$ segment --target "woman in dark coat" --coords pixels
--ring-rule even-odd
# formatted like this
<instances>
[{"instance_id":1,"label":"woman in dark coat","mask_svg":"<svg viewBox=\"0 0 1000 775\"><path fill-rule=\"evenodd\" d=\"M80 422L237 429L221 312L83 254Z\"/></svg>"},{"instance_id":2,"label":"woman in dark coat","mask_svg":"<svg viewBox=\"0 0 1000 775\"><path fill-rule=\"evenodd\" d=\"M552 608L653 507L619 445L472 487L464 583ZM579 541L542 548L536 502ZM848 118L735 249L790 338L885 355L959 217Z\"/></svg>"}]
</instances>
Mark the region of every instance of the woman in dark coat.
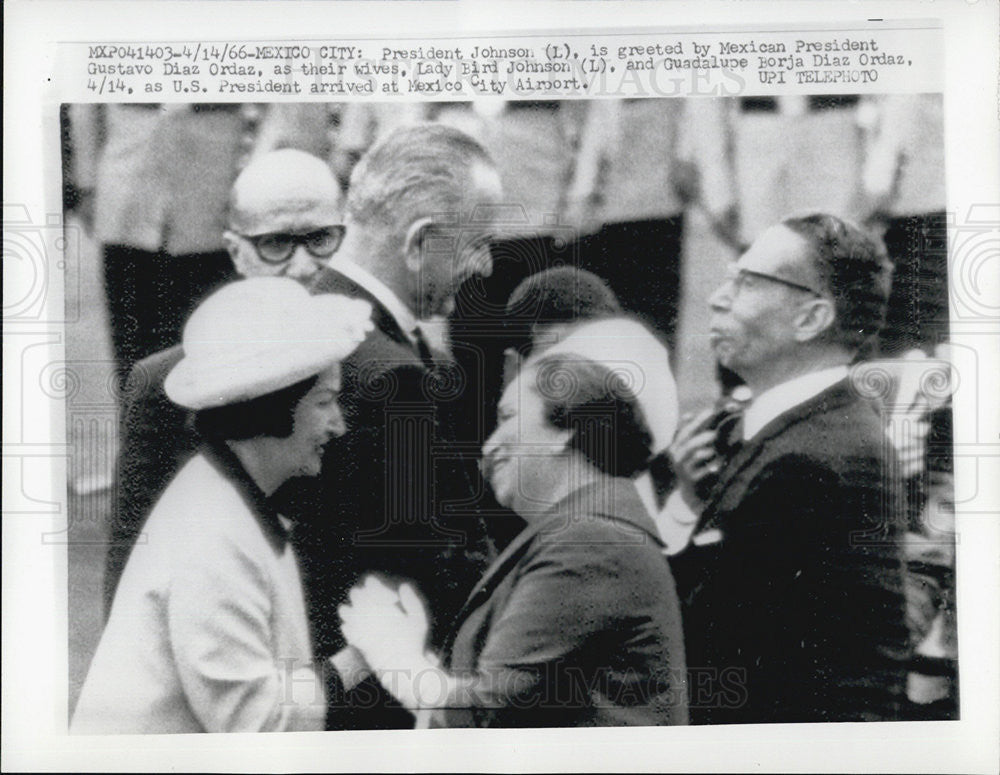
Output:
<instances>
[{"instance_id":1,"label":"woman in dark coat","mask_svg":"<svg viewBox=\"0 0 1000 775\"><path fill-rule=\"evenodd\" d=\"M489 568L461 610L440 660L424 653L427 624L420 597L409 584L396 589L372 576L352 592L350 603L341 608L344 633L387 687L408 709L426 712L430 726L557 726L682 724L687 722L685 667L678 601L658 533L631 480L644 469L650 455L650 434L638 402L620 377L606 367L574 354L545 355L529 363L507 388L500 403L498 428L484 446L482 468L499 502L524 518L526 526Z\"/></svg>"}]
</instances>

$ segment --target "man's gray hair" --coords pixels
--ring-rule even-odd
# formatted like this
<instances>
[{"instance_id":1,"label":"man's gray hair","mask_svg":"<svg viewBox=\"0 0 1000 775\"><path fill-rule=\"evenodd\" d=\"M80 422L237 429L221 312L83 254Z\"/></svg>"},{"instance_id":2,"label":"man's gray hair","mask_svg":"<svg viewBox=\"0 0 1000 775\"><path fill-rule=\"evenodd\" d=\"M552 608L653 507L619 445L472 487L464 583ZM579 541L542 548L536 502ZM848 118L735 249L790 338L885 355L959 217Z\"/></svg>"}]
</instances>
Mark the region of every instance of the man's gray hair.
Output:
<instances>
[{"instance_id":1,"label":"man's gray hair","mask_svg":"<svg viewBox=\"0 0 1000 775\"><path fill-rule=\"evenodd\" d=\"M479 165L493 166L493 161L485 149L469 135L446 125L427 123L398 128L376 143L360 161L351 175L347 204L347 211L351 219L358 224L398 228L418 218L446 214L457 214L465 191L472 184L475 167Z\"/></svg>"}]
</instances>

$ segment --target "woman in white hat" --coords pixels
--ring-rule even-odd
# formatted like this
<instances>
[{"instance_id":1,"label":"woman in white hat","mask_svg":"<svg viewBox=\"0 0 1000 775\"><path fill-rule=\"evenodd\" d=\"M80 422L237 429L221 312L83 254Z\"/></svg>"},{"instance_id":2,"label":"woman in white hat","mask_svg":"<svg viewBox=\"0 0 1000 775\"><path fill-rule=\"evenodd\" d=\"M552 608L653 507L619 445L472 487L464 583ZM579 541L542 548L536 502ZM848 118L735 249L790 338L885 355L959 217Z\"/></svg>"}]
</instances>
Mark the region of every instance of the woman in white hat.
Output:
<instances>
[{"instance_id":1,"label":"woman in white hat","mask_svg":"<svg viewBox=\"0 0 1000 775\"><path fill-rule=\"evenodd\" d=\"M272 508L267 498L289 477L319 474L324 444L346 430L338 402L341 363L372 328L368 303L334 295L312 296L295 281L282 278L253 278L228 285L209 297L191 316L182 336L185 356L168 377L164 388L172 401L195 412L195 422L205 441L200 453L181 470L157 502L127 565L72 721L72 732L93 734L308 730L323 729L326 707L321 671L314 666L299 569L288 535L290 522Z\"/></svg>"}]
</instances>

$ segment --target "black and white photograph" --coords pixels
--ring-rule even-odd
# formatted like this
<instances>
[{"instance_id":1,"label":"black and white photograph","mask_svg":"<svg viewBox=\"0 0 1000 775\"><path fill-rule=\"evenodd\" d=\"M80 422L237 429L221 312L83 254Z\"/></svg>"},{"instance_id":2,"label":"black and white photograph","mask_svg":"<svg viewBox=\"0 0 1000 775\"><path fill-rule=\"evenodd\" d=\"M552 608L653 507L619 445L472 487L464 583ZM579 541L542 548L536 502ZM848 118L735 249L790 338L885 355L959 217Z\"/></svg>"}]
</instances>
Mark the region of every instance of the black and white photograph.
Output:
<instances>
[{"instance_id":1,"label":"black and white photograph","mask_svg":"<svg viewBox=\"0 0 1000 775\"><path fill-rule=\"evenodd\" d=\"M483 112L474 104L176 104L69 105L64 111L70 215L84 222L94 328L68 359L106 364L92 385L117 397L118 432L94 439L92 424L69 423L78 471L70 479L70 505L94 517L71 522L70 565L72 731L118 733L410 728L422 714L431 726L544 726L953 719L958 715L949 402L927 364L940 368L948 334L941 94L505 102Z\"/></svg>"},{"instance_id":2,"label":"black and white photograph","mask_svg":"<svg viewBox=\"0 0 1000 775\"><path fill-rule=\"evenodd\" d=\"M54 687L56 729L94 755L129 743L150 753L196 733L315 733L266 736L267 768L346 767L279 755L280 747L384 739L395 769L422 769L406 748L463 740L447 730L485 730L517 740L585 741L574 728L636 728L659 750L796 734L788 755L853 734L870 745L917 726L931 739L979 720L977 628L996 630L996 591L970 596L978 541L962 519L996 520L985 493L996 421L981 386L996 308L989 303L999 200L979 200L956 217L955 124L945 88L879 88L876 74L906 65L877 40L879 18L831 29L821 43L705 32L718 52L666 30L652 46L622 35L545 55L484 36L445 47L409 38L377 49L359 35L340 46L255 47L257 63L166 38L122 58L124 42L88 43L88 98L58 99L46 110L55 216L38 233L61 254L57 362L31 354L28 302L5 300L5 341L23 333L18 383L51 399L62 521L40 538L57 558ZM280 67L314 67L314 86L356 58L414 96L302 95L279 94ZM647 67L709 74L674 94L625 91L567 98L571 71ZM9 471L5 430L5 514L45 513L28 492L26 461ZM21 207L5 195L5 258L19 249ZM707 763L622 758L636 769L699 769ZM132 87L157 58L162 97ZM509 759L511 769L582 767L551 760ZM773 759L773 769L826 768L818 761ZM957 430L963 417L985 429L973 438ZM21 476L21 500L8 499L8 477ZM728 769L750 769L758 759L732 758ZM249 767L215 757L209 770ZM484 758L465 761L472 771L498 767ZM452 83L459 95L422 93ZM740 76L738 56L757 70Z\"/></svg>"}]
</instances>

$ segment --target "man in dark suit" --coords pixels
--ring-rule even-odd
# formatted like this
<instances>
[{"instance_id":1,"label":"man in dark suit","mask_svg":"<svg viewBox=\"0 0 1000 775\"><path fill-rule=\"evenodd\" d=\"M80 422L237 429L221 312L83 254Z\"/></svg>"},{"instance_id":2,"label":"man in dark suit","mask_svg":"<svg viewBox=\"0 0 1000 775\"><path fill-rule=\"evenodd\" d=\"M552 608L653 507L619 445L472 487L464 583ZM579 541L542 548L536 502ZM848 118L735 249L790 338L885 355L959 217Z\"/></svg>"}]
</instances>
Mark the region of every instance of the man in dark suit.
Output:
<instances>
[{"instance_id":1,"label":"man in dark suit","mask_svg":"<svg viewBox=\"0 0 1000 775\"><path fill-rule=\"evenodd\" d=\"M245 277L271 275L288 276L306 284L336 250L343 235L339 187L330 169L319 159L300 150L286 149L261 155L240 173L233 185L230 198L229 227L221 236L237 273ZM163 387L165 377L184 355L179 344L138 361L126 380L114 516L109 533L109 550L104 581L105 609L108 613L119 580L134 544L141 539L141 528L153 505L181 465L193 455L199 442L184 410L166 398Z\"/></svg>"},{"instance_id":2,"label":"man in dark suit","mask_svg":"<svg viewBox=\"0 0 1000 775\"><path fill-rule=\"evenodd\" d=\"M716 432L699 430L699 419L680 432L672 450L681 485L668 504L677 517L695 525L689 548L671 559L682 601L690 680L692 723L748 723L894 719L903 695L908 644L903 595L902 512L891 501L889 448L878 415L852 388L847 370L861 345L878 331L885 313L891 270L882 245L853 225L827 214L789 218L764 232L734 265L732 274L711 298L711 338L719 363L743 378L754 396L727 444L708 445ZM719 478L707 491L694 484L715 471ZM725 459L717 451L728 446Z\"/></svg>"},{"instance_id":3,"label":"man in dark suit","mask_svg":"<svg viewBox=\"0 0 1000 775\"><path fill-rule=\"evenodd\" d=\"M449 313L457 287L469 274L490 272L489 242L501 189L498 174L485 149L465 134L447 126L426 124L397 129L373 146L352 173L346 207L344 243L335 260L314 279L314 293L340 293L372 303L375 329L343 365L342 403L349 432L327 446L318 486L299 480L279 495L293 504L288 510L302 518L297 533L318 656L334 655L344 647L337 609L362 573L374 571L413 581L427 601L432 620L432 645L439 645L453 617L490 559L490 549L480 515L487 497L475 468L477 451L454 444L456 422L476 422L476 417L455 417L461 391L477 389L477 374L463 374L443 353L433 351L417 321ZM331 725L362 728L412 726L411 716L390 713L376 696L352 702L372 705L365 713L341 715Z\"/></svg>"}]
</instances>

